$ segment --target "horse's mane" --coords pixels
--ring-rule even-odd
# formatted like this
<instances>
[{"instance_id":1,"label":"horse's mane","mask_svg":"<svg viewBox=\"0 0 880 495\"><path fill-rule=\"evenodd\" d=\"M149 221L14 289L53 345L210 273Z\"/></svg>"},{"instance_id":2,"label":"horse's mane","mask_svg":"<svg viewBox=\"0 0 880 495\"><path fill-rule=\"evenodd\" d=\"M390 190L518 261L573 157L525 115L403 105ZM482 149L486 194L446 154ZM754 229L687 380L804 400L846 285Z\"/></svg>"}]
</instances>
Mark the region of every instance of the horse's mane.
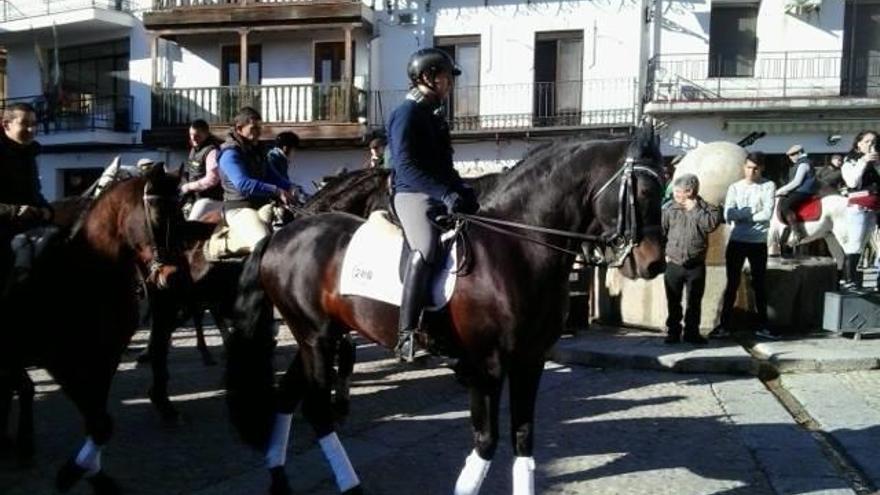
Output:
<instances>
[{"instance_id":1,"label":"horse's mane","mask_svg":"<svg viewBox=\"0 0 880 495\"><path fill-rule=\"evenodd\" d=\"M582 184L588 176L610 176L611 169L620 166L628 152L637 157L649 157L659 164L659 150L651 132L639 130L633 137L614 137L610 139L591 139L585 140L569 139L552 141L530 150L523 159L507 172L500 174L497 183L485 200L486 208L501 207L502 203L513 198L520 198L532 191L537 183L551 190L563 190L575 184ZM552 195L540 195L550 202Z\"/></svg>"},{"instance_id":2,"label":"horse's mane","mask_svg":"<svg viewBox=\"0 0 880 495\"><path fill-rule=\"evenodd\" d=\"M343 172L333 177L305 204L304 208L311 212L328 211L336 209L335 204L341 200L362 195L367 191L371 193L377 189L375 185L385 182L390 175L390 170L383 168L369 168L367 169L360 169L348 172Z\"/></svg>"}]
</instances>

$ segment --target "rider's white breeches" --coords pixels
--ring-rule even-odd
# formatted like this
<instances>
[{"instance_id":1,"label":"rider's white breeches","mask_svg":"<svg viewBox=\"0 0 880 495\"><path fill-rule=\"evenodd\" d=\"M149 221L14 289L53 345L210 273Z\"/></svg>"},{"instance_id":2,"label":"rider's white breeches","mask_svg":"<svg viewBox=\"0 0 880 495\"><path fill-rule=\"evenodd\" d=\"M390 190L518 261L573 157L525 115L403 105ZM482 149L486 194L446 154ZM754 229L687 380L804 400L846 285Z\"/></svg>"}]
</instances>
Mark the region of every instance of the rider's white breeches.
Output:
<instances>
[{"instance_id":1,"label":"rider's white breeches","mask_svg":"<svg viewBox=\"0 0 880 495\"><path fill-rule=\"evenodd\" d=\"M251 252L258 242L271 233L269 227L272 216L272 204L261 207L259 211L252 208L240 208L227 210L225 218L230 229L229 248L230 252Z\"/></svg>"}]
</instances>

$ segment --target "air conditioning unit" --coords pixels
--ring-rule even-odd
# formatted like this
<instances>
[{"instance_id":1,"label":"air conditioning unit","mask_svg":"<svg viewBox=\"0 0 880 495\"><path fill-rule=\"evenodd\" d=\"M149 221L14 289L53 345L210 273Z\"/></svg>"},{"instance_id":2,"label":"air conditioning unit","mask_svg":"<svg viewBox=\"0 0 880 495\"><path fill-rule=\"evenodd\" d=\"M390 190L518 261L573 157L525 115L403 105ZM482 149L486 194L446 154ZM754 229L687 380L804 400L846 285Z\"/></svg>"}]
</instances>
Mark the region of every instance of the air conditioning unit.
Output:
<instances>
[{"instance_id":1,"label":"air conditioning unit","mask_svg":"<svg viewBox=\"0 0 880 495\"><path fill-rule=\"evenodd\" d=\"M802 15L820 11L822 0L786 0L785 5L785 11L790 14L795 15Z\"/></svg>"},{"instance_id":2,"label":"air conditioning unit","mask_svg":"<svg viewBox=\"0 0 880 495\"><path fill-rule=\"evenodd\" d=\"M399 13L396 15L397 25L415 25L415 17L413 13Z\"/></svg>"}]
</instances>

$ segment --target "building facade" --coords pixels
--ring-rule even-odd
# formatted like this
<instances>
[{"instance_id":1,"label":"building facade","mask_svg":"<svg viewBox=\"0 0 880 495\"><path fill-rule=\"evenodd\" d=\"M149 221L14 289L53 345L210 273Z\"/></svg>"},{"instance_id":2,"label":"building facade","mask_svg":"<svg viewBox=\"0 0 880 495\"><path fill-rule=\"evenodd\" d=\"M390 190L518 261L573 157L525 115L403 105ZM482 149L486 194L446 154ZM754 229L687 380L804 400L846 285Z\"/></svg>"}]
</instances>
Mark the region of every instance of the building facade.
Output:
<instances>
[{"instance_id":1,"label":"building facade","mask_svg":"<svg viewBox=\"0 0 880 495\"><path fill-rule=\"evenodd\" d=\"M655 26L652 55L649 61L645 112L659 120L664 129L663 151L667 156L686 152L702 143L721 140L734 142L763 135L750 147L771 154L771 165L780 180L784 163L783 152L798 142L821 164L829 154L848 150L857 131L880 127L880 2L871 0L712 0L689 2L665 0L654 5Z\"/></svg>"},{"instance_id":2,"label":"building facade","mask_svg":"<svg viewBox=\"0 0 880 495\"><path fill-rule=\"evenodd\" d=\"M363 166L367 155L362 136L380 127L408 90L404 67L410 54L418 48L436 45L450 52L464 71L450 100L448 117L454 136L456 166L466 175L478 175L512 165L533 145L556 137L626 132L637 118L646 55L645 1L580 0L560 2L521 1L509 3L467 0L362 2L347 0L67 0L63 2L4 1L0 17L0 44L8 49L10 80L6 102L29 101L38 108L44 153L39 160L45 191L51 199L75 193L118 153L126 164L145 156L176 164L185 158L186 125L194 118L205 118L219 136L224 134L237 108L248 103L263 113L268 139L283 130L295 130L305 143L295 159L292 178L307 187L327 174Z\"/></svg>"}]
</instances>

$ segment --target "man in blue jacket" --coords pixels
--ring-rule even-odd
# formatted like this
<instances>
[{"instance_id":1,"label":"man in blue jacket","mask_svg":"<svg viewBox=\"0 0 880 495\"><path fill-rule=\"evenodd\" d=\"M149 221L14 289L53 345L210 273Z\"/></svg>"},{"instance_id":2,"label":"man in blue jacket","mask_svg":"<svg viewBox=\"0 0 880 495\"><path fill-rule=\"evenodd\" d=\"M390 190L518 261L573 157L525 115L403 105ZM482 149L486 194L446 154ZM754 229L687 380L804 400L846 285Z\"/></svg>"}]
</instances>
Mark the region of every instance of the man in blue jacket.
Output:
<instances>
[{"instance_id":1,"label":"man in blue jacket","mask_svg":"<svg viewBox=\"0 0 880 495\"><path fill-rule=\"evenodd\" d=\"M244 107L237 114L226 141L221 147L219 161L226 221L230 228L230 250L234 252L250 252L261 239L270 233L269 225L272 219L272 200L277 199L284 204L290 204L294 199L290 191L292 186L289 179L270 172L265 155L259 144L262 122L260 114L254 108Z\"/></svg>"},{"instance_id":2,"label":"man in blue jacket","mask_svg":"<svg viewBox=\"0 0 880 495\"><path fill-rule=\"evenodd\" d=\"M439 261L438 245L439 233L432 221L437 215L449 212L472 213L479 209L474 192L466 186L453 166L450 132L442 111L444 102L452 90L454 78L461 73L447 53L434 47L416 51L410 58L407 71L412 86L405 101L390 114L388 122L388 143L391 153L393 204L411 251L403 281L403 292L400 310L398 343L396 351L400 359L411 362L415 359L414 333L417 329L428 291L432 265Z\"/></svg>"}]
</instances>

